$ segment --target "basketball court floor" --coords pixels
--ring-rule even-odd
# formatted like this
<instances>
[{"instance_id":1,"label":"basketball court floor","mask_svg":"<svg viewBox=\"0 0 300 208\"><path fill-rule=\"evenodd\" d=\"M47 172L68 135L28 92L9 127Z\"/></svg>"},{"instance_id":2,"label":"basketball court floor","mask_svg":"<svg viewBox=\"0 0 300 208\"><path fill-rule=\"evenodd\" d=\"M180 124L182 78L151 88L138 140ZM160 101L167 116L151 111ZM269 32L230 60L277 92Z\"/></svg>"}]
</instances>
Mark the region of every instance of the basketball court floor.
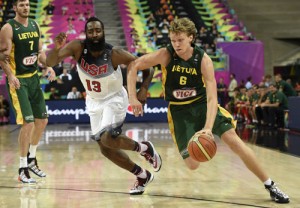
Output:
<instances>
[{"instance_id":1,"label":"basketball court floor","mask_svg":"<svg viewBox=\"0 0 300 208\"><path fill-rule=\"evenodd\" d=\"M278 183L280 188L290 196L291 202L287 204L277 204L271 201L268 193L260 182L229 149L220 139L216 138L218 148L216 156L211 161L201 164L201 168L195 171L187 170L172 140L166 123L125 123L123 132L137 141L151 140L162 157L163 163L162 169L157 173L153 172L149 164L135 152L128 152L129 156L140 165L154 173L154 181L148 185L144 194L140 196L130 196L128 192L135 182L135 177L130 173L117 167L101 155L97 143L90 139L90 128L88 124L75 125L65 124L48 125L38 148L37 154L39 165L47 174L46 179L39 179L33 175L39 182L35 185L26 185L17 181L19 163L17 135L19 130L16 125L0 126L0 208L89 208L94 207L121 208L157 207L161 208L172 207L182 207L186 208L199 207L227 208L234 207L249 207L272 208L276 207L293 208L300 207L300 136L287 132L267 131L247 129L242 126L238 127L237 131L250 148L254 151L261 162L273 179Z\"/></svg>"}]
</instances>

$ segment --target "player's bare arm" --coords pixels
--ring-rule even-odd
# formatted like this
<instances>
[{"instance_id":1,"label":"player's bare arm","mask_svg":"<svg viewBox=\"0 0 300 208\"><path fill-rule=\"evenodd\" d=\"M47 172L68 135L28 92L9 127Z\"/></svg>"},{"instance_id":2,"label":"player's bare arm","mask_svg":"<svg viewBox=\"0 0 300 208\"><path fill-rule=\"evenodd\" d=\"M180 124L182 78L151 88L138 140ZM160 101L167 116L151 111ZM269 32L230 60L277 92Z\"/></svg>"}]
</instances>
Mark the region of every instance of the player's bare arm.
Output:
<instances>
[{"instance_id":1,"label":"player's bare arm","mask_svg":"<svg viewBox=\"0 0 300 208\"><path fill-rule=\"evenodd\" d=\"M11 52L12 47L12 43L13 33L11 25L7 23L8 24L5 24L1 30L0 35L1 45L1 49L5 49L7 50L3 51L3 54L9 56L9 55ZM9 86L13 88L18 89L20 88L20 83L18 79L13 73L10 67L9 62L5 61L0 61L1 68L2 68L7 76L8 80Z\"/></svg>"},{"instance_id":2,"label":"player's bare arm","mask_svg":"<svg viewBox=\"0 0 300 208\"><path fill-rule=\"evenodd\" d=\"M8 48L2 48L4 49L0 49L0 61L9 62L9 56L8 55L4 53L7 49ZM1 42L0 44L1 46Z\"/></svg>"},{"instance_id":3,"label":"player's bare arm","mask_svg":"<svg viewBox=\"0 0 300 208\"><path fill-rule=\"evenodd\" d=\"M116 69L118 65L124 64L124 65L128 66L130 63L131 62L136 59L136 57L127 51L126 51L122 49L113 49L112 52L112 63L114 68Z\"/></svg>"},{"instance_id":4,"label":"player's bare arm","mask_svg":"<svg viewBox=\"0 0 300 208\"><path fill-rule=\"evenodd\" d=\"M66 44L67 36L65 33L59 33L55 38L54 42L55 44L54 48L53 49L49 51L46 62L48 66L54 66L66 58L70 56L72 56L77 60L78 60L82 51L82 45L80 40L73 40Z\"/></svg>"},{"instance_id":5,"label":"player's bare arm","mask_svg":"<svg viewBox=\"0 0 300 208\"><path fill-rule=\"evenodd\" d=\"M141 57L131 62L128 67L127 76L127 83L129 98L130 105L132 106L134 113L135 116L139 116L139 114L143 115L143 113L142 104L138 101L136 91L137 70L138 71L147 69L151 67L159 64L165 66L168 62L170 58L166 48L162 48L164 49L159 49L159 50L149 54L144 55Z\"/></svg>"},{"instance_id":6,"label":"player's bare arm","mask_svg":"<svg viewBox=\"0 0 300 208\"><path fill-rule=\"evenodd\" d=\"M131 62L137 58L137 57L126 51L122 49L113 49L112 54L112 62L115 69L116 69L117 66L121 64L124 64L128 66L130 63ZM142 85L137 94L137 97L139 101L143 104L145 104L146 103L148 88L150 84L153 77L154 72L152 68L151 69L147 69L143 71L143 81Z\"/></svg>"},{"instance_id":7,"label":"player's bare arm","mask_svg":"<svg viewBox=\"0 0 300 208\"><path fill-rule=\"evenodd\" d=\"M42 49L42 45L43 45L41 40L40 38L39 45L39 61L42 65L46 67L46 71L45 74L47 75L47 79L50 81L54 81L56 78L56 74L52 67L48 67L46 63L46 55L44 51Z\"/></svg>"},{"instance_id":8,"label":"player's bare arm","mask_svg":"<svg viewBox=\"0 0 300 208\"><path fill-rule=\"evenodd\" d=\"M206 87L207 101L207 111L206 122L203 130L207 129L211 131L212 130L215 119L217 112L218 107L217 94L216 80L215 80L213 63L209 56L205 53L204 54L201 64L201 71L204 78L204 83Z\"/></svg>"}]
</instances>

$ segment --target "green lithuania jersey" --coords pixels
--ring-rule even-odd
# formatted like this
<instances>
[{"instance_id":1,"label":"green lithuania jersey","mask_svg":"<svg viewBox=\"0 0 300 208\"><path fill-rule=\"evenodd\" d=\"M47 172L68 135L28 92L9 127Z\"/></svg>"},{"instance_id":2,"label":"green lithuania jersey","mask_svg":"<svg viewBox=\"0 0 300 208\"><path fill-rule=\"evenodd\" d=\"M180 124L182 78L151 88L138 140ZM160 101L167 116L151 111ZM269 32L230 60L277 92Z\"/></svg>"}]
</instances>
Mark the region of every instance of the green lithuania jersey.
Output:
<instances>
[{"instance_id":1,"label":"green lithuania jersey","mask_svg":"<svg viewBox=\"0 0 300 208\"><path fill-rule=\"evenodd\" d=\"M26 27L21 24L13 19L8 20L8 22L12 27L13 33L12 48L10 56L11 61L10 66L16 76L29 75L34 72L38 69L37 63L39 47L39 40L40 36L39 29L37 23L33 20L29 18L28 22L28 26Z\"/></svg>"},{"instance_id":2,"label":"green lithuania jersey","mask_svg":"<svg viewBox=\"0 0 300 208\"><path fill-rule=\"evenodd\" d=\"M199 47L194 46L194 51L192 57L186 61L177 56L172 46L170 44L167 49L171 55L171 61L166 67L162 67L162 80L164 92L165 100L168 101L172 104L182 104L196 100L200 99L200 102L206 102L206 90L201 71L201 61L205 52Z\"/></svg>"}]
</instances>

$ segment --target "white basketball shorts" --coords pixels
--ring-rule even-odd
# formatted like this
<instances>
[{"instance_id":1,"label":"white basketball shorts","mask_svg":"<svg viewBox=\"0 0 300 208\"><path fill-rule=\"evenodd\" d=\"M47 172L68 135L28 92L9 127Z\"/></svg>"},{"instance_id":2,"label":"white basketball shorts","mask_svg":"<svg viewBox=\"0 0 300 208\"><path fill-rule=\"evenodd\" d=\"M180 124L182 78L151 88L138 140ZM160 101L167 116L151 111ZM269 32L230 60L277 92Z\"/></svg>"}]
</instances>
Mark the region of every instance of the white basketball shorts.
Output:
<instances>
[{"instance_id":1,"label":"white basketball shorts","mask_svg":"<svg viewBox=\"0 0 300 208\"><path fill-rule=\"evenodd\" d=\"M125 120L127 108L129 104L128 100L128 96L127 92L123 86L122 90L108 98L104 99L91 98L87 94L86 101L86 105L88 113L90 117L90 121L92 133L94 135L101 133L105 130L111 128L115 128L123 124L124 120Z\"/></svg>"}]
</instances>

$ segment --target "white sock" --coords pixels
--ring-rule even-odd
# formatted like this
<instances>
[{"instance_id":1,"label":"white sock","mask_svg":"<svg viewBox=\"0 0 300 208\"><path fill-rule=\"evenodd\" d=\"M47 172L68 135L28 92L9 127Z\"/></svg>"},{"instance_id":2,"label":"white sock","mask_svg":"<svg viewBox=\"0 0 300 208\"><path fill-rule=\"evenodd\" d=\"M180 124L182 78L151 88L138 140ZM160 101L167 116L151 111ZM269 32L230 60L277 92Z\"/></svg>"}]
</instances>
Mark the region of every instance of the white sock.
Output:
<instances>
[{"instance_id":1,"label":"white sock","mask_svg":"<svg viewBox=\"0 0 300 208\"><path fill-rule=\"evenodd\" d=\"M29 158L35 158L36 156L36 150L38 145L30 145L29 152L30 153Z\"/></svg>"},{"instance_id":2,"label":"white sock","mask_svg":"<svg viewBox=\"0 0 300 208\"><path fill-rule=\"evenodd\" d=\"M272 181L269 177L264 183L264 185L270 186L271 184L272 186Z\"/></svg>"},{"instance_id":3,"label":"white sock","mask_svg":"<svg viewBox=\"0 0 300 208\"><path fill-rule=\"evenodd\" d=\"M145 144L141 143L139 143L140 147L140 152L143 152L147 150L148 148L149 147Z\"/></svg>"},{"instance_id":4,"label":"white sock","mask_svg":"<svg viewBox=\"0 0 300 208\"><path fill-rule=\"evenodd\" d=\"M20 168L28 167L27 161L27 157L20 157Z\"/></svg>"},{"instance_id":5,"label":"white sock","mask_svg":"<svg viewBox=\"0 0 300 208\"><path fill-rule=\"evenodd\" d=\"M137 177L142 178L146 178L147 176L146 172L143 168L141 173L137 175Z\"/></svg>"}]
</instances>

